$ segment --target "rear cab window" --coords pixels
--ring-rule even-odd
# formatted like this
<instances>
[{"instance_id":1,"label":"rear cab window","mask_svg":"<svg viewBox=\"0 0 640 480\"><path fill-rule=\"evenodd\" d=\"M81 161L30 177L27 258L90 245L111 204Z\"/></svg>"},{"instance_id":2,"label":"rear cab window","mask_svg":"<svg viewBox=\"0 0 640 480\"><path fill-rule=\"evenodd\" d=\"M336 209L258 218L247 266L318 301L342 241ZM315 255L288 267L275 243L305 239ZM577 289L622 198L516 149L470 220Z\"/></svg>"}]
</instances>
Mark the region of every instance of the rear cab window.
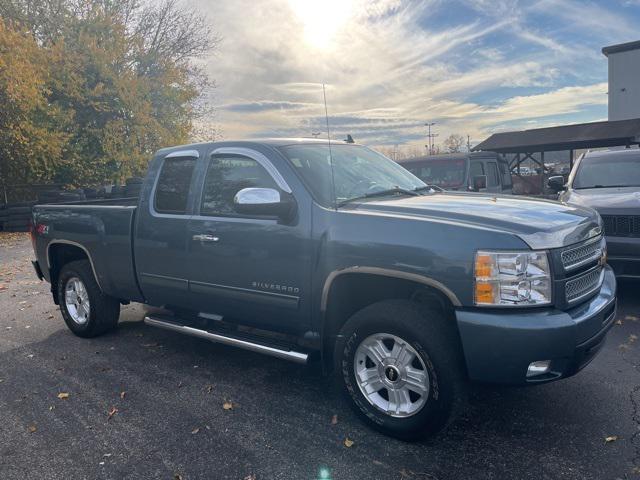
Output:
<instances>
[{"instance_id":1,"label":"rear cab window","mask_svg":"<svg viewBox=\"0 0 640 480\"><path fill-rule=\"evenodd\" d=\"M186 214L190 187L193 173L197 159L194 157L173 157L164 159L156 185L154 199L154 209L157 213L182 215Z\"/></svg>"}]
</instances>

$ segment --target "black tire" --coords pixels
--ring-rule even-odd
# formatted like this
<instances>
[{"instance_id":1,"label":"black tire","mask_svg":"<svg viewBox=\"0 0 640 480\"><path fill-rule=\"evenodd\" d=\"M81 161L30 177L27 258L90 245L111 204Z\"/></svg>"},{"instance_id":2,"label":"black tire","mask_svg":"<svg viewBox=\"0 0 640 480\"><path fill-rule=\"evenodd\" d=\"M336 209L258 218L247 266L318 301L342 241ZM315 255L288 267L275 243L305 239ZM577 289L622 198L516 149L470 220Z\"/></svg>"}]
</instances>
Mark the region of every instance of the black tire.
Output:
<instances>
[{"instance_id":1,"label":"black tire","mask_svg":"<svg viewBox=\"0 0 640 480\"><path fill-rule=\"evenodd\" d=\"M89 260L78 260L64 265L59 273L57 284L58 297L62 314L68 328L77 336L87 338L98 336L116 328L118 323L120 308L120 304L118 300L102 293L96 281ZM76 277L82 282L87 293L90 306L88 318L85 323L79 323L74 320L67 307L65 291L68 281Z\"/></svg>"},{"instance_id":2,"label":"black tire","mask_svg":"<svg viewBox=\"0 0 640 480\"><path fill-rule=\"evenodd\" d=\"M342 328L335 349L335 357L344 392L356 412L373 428L387 435L406 441L412 441L436 434L453 420L466 400L466 374L458 334L451 320L435 309L408 300L387 300L370 305L353 315ZM400 418L383 411L372 404L360 389L355 372L356 353L361 343L372 335L385 333L394 336L404 341L418 354L428 376L428 393L424 395L426 401L411 415ZM380 392L386 392L389 400L389 391L383 388ZM412 401L418 402L421 397L413 393L418 399Z\"/></svg>"},{"instance_id":3,"label":"black tire","mask_svg":"<svg viewBox=\"0 0 640 480\"><path fill-rule=\"evenodd\" d=\"M26 214L30 214L32 210L32 206L26 206L22 207L12 207L8 209L7 210L9 216L18 216Z\"/></svg>"},{"instance_id":4,"label":"black tire","mask_svg":"<svg viewBox=\"0 0 640 480\"><path fill-rule=\"evenodd\" d=\"M131 185L126 185L124 189L124 196L127 197L138 197L140 194L141 189L141 185L139 184L129 184Z\"/></svg>"},{"instance_id":5,"label":"black tire","mask_svg":"<svg viewBox=\"0 0 640 480\"><path fill-rule=\"evenodd\" d=\"M145 180L141 177L129 177L131 178L127 178L125 182L126 185L141 185L144 181Z\"/></svg>"},{"instance_id":6,"label":"black tire","mask_svg":"<svg viewBox=\"0 0 640 480\"><path fill-rule=\"evenodd\" d=\"M13 228L11 227L19 228L23 228L28 229L29 225L29 218L27 217L25 218L15 219L11 219L7 221L3 222L6 227Z\"/></svg>"}]
</instances>

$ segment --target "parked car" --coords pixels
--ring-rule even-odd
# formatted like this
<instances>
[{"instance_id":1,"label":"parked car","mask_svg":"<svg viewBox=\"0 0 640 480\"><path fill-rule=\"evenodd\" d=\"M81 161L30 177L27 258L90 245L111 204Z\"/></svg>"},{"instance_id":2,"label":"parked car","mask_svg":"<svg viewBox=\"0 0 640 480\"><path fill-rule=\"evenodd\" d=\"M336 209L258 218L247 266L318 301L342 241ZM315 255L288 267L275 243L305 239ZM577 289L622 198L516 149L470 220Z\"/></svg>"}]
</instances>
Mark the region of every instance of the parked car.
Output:
<instances>
[{"instance_id":1,"label":"parked car","mask_svg":"<svg viewBox=\"0 0 640 480\"><path fill-rule=\"evenodd\" d=\"M509 165L503 156L490 152L479 152L477 153L459 153L428 156L398 160L398 163L410 171L427 184L438 186L446 190L453 190L480 191L494 193L512 193L512 183Z\"/></svg>"},{"instance_id":2,"label":"parked car","mask_svg":"<svg viewBox=\"0 0 640 480\"><path fill-rule=\"evenodd\" d=\"M389 159L361 145L305 139L282 139L194 144L160 150L151 161L139 198L65 205L35 205L32 230L36 274L50 282L52 294L70 331L81 337L93 337L116 328L121 304L134 301L165 309L147 314L147 324L299 362L320 361L325 371L337 370L347 397L365 421L386 434L409 440L441 430L462 404L468 380L505 384L536 385L571 376L588 364L601 348L615 315L616 278L604 261L605 243L596 211L549 201L463 192L445 192L432 188Z\"/></svg>"},{"instance_id":3,"label":"parked car","mask_svg":"<svg viewBox=\"0 0 640 480\"><path fill-rule=\"evenodd\" d=\"M561 176L548 178L549 187L559 192L559 200L565 203L595 208L601 215L608 247L608 259L618 277L640 278L640 149L627 149L625 150L588 152L577 160L566 184Z\"/></svg>"}]
</instances>

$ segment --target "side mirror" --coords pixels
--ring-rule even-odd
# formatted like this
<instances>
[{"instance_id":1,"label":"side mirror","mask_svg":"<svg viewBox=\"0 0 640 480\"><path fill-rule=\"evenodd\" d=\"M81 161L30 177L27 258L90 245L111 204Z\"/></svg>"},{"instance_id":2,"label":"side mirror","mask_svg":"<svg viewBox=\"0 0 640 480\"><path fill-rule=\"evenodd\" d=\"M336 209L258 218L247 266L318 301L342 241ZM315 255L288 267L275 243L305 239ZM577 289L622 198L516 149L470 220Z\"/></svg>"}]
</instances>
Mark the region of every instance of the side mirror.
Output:
<instances>
[{"instance_id":1,"label":"side mirror","mask_svg":"<svg viewBox=\"0 0 640 480\"><path fill-rule=\"evenodd\" d=\"M487 176L485 175L477 175L473 177L472 187L474 191L478 192L479 191L487 188Z\"/></svg>"},{"instance_id":2,"label":"side mirror","mask_svg":"<svg viewBox=\"0 0 640 480\"><path fill-rule=\"evenodd\" d=\"M563 176L552 176L548 178L547 182L547 186L553 191L557 193L565 189L565 181Z\"/></svg>"},{"instance_id":3,"label":"side mirror","mask_svg":"<svg viewBox=\"0 0 640 480\"><path fill-rule=\"evenodd\" d=\"M285 220L290 219L294 216L296 204L294 198L290 195L286 194L282 194L277 190L270 188L246 188L237 192L233 201L235 210L240 214L251 215L257 215L276 216Z\"/></svg>"}]
</instances>

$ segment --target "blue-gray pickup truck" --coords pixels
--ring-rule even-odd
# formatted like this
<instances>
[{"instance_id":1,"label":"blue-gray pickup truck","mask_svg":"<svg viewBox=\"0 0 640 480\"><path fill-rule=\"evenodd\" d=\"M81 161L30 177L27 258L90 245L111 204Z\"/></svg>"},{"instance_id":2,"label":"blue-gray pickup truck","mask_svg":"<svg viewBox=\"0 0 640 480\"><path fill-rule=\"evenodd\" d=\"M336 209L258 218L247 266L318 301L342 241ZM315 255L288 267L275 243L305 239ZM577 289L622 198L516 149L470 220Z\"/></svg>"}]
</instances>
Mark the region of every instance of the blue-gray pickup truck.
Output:
<instances>
[{"instance_id":1,"label":"blue-gray pickup truck","mask_svg":"<svg viewBox=\"0 0 640 480\"><path fill-rule=\"evenodd\" d=\"M50 282L52 294L70 331L81 337L94 337L117 327L120 305L132 301L152 306L145 320L150 325L299 362L320 362L325 372L335 371L351 404L371 426L397 438L412 439L438 432L459 409L469 381L523 385L544 383L572 375L589 363L601 348L616 313L616 280L607 262L600 216L593 209L547 201L478 193L446 192L425 183L387 158L361 145L305 139L269 140L205 143L162 149L151 160L139 199L34 206L32 230L36 274Z\"/></svg>"}]
</instances>

